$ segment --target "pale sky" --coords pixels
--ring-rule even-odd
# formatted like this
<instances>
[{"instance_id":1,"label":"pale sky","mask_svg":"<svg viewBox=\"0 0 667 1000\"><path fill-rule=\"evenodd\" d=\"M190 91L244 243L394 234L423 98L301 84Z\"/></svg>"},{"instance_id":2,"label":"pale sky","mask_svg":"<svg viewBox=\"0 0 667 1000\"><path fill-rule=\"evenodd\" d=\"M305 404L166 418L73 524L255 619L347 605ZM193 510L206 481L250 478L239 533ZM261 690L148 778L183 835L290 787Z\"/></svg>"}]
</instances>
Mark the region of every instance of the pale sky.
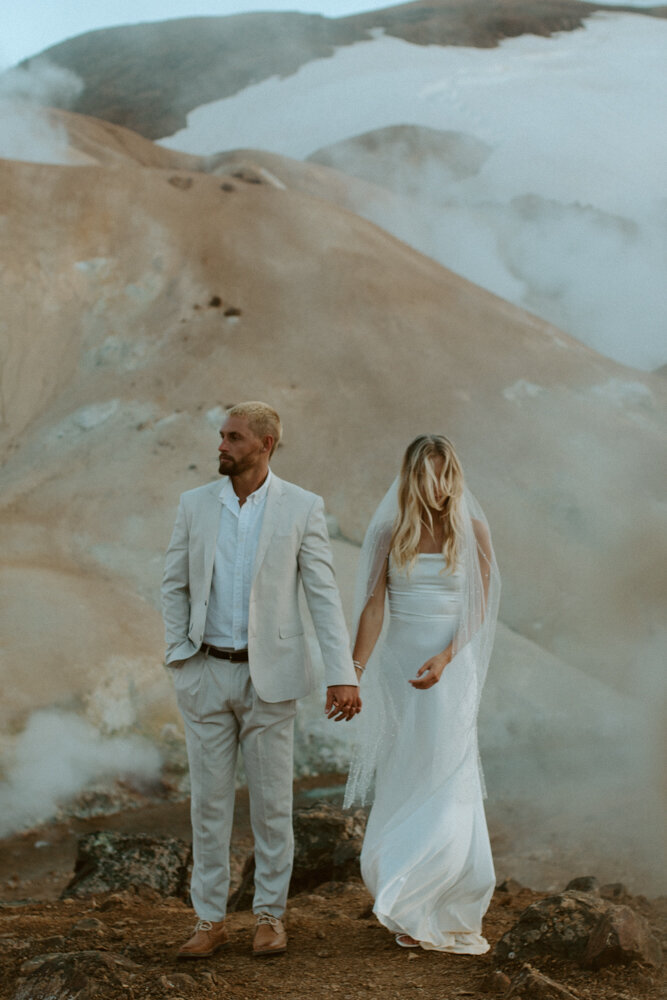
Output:
<instances>
[{"instance_id":1,"label":"pale sky","mask_svg":"<svg viewBox=\"0 0 667 1000\"><path fill-rule=\"evenodd\" d=\"M194 16L221 16L252 11L296 11L334 16L340 16L393 5L391 0L112 0L23 0L12 5L11 12L4 15L0 44L0 68L7 68L17 62L65 39L91 30L116 25Z\"/></svg>"},{"instance_id":2,"label":"pale sky","mask_svg":"<svg viewBox=\"0 0 667 1000\"><path fill-rule=\"evenodd\" d=\"M12 5L11 12L4 15L0 40L0 69L4 69L65 39L92 30L115 25L193 16L221 16L250 11L297 11L323 14L329 16L342 16L367 10L397 5L406 0L22 0ZM651 6L655 0L634 0L634 6ZM609 5L621 4L627 0L606 0Z\"/></svg>"}]
</instances>

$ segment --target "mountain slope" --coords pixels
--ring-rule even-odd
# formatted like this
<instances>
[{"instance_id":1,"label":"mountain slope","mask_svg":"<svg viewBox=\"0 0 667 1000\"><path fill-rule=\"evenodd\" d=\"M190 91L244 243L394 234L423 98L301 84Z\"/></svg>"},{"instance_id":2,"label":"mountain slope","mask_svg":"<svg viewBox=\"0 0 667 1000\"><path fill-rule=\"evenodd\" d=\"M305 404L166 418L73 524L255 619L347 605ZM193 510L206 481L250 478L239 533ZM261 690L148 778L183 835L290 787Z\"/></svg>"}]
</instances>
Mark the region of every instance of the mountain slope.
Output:
<instances>
[{"instance_id":1,"label":"mountain slope","mask_svg":"<svg viewBox=\"0 0 667 1000\"><path fill-rule=\"evenodd\" d=\"M456 45L490 47L504 38L525 34L548 35L581 27L585 20L598 11L631 11L644 16L665 17L665 8L611 7L572 0L483 0L442 0L435 2L417 2L338 19L294 13L255 13L216 18L188 18L93 31L46 49L40 56L79 75L86 87L71 109L129 127L150 138L166 136L185 126L187 113L202 104L229 96L272 75L287 76L311 60L332 55L336 48L371 38L374 30L420 45Z\"/></svg>"},{"instance_id":2,"label":"mountain slope","mask_svg":"<svg viewBox=\"0 0 667 1000\"><path fill-rule=\"evenodd\" d=\"M3 360L4 439L11 452L4 502L27 540L30 524L57 515L65 540L87 564L92 552L149 596L154 593L153 563L165 541L177 492L214 474L215 427L221 407L244 397L269 397L283 413L288 431L278 470L324 494L344 533L358 539L375 503L394 474L402 448L413 434L433 427L452 435L493 522L505 576L504 614L508 624L572 662L619 681L657 607L658 470L662 463L665 380L630 373L534 318L448 272L368 223L322 199L237 178L122 168L61 168L3 163L1 168L7 218L2 237L11 249L4 316L6 343ZM136 553L137 537L154 553L146 565ZM619 601L625 608L622 630L617 629Z\"/></svg>"}]
</instances>

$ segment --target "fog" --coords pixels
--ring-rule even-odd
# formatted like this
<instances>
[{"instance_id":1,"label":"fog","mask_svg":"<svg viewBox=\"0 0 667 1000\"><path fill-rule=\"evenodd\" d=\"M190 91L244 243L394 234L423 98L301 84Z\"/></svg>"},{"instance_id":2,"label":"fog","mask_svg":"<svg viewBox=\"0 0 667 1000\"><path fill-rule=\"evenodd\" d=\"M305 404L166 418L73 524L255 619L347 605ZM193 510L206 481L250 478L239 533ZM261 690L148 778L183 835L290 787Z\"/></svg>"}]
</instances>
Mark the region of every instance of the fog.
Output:
<instances>
[{"instance_id":1,"label":"fog","mask_svg":"<svg viewBox=\"0 0 667 1000\"><path fill-rule=\"evenodd\" d=\"M314 154L312 160L390 189L395 198L357 196L350 187L350 202L357 212L469 280L543 318L602 353L628 365L651 370L664 364L667 302L663 277L667 270L667 210L650 213L639 203L629 215L616 214L574 201L568 203L529 193L504 200L494 199L488 176L479 169L467 177L468 153L459 154L454 143L448 161L425 149L431 136L415 128L413 137L420 153L402 158L389 141L383 146L373 133ZM449 132L460 141L474 142L474 137ZM375 140L377 145L372 156L364 149Z\"/></svg>"},{"instance_id":2,"label":"fog","mask_svg":"<svg viewBox=\"0 0 667 1000\"><path fill-rule=\"evenodd\" d=\"M314 60L289 77L267 79L229 98L202 106L189 114L187 127L160 142L171 148L204 155L231 148L267 150L295 158L311 158L390 189L394 200L349 196L354 209L456 272L556 324L591 347L623 363L651 371L666 362L667 297L663 277L667 270L667 215L662 166L667 160L667 105L663 83L667 21L639 16L603 14L590 18L583 29L546 38L527 36L505 40L495 49L423 47L377 33L374 40L338 49L332 58ZM411 144L396 134L407 126L417 137Z\"/></svg>"},{"instance_id":3,"label":"fog","mask_svg":"<svg viewBox=\"0 0 667 1000\"><path fill-rule=\"evenodd\" d=\"M134 734L121 736L104 736L98 727L74 712L45 710L33 713L9 752L3 755L5 779L0 789L0 836L53 819L60 805L72 801L84 789L90 790L98 781L104 787L122 777L139 786L150 787L159 781L162 757L157 748L148 741Z\"/></svg>"},{"instance_id":4,"label":"fog","mask_svg":"<svg viewBox=\"0 0 667 1000\"><path fill-rule=\"evenodd\" d=\"M65 107L72 103L83 89L83 82L71 71L53 64L46 59L32 60L29 67L16 67L8 70L0 75L0 157L31 162L71 165L87 161L70 149L66 129L50 116L47 109L52 105Z\"/></svg>"}]
</instances>

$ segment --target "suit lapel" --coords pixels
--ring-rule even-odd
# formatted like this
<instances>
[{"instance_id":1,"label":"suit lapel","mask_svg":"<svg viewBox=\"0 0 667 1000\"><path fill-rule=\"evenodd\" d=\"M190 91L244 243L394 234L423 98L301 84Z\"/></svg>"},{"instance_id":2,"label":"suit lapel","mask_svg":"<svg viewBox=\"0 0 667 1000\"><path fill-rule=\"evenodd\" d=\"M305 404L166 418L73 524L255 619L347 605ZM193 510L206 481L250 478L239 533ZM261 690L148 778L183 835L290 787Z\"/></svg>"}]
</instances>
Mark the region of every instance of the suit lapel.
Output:
<instances>
[{"instance_id":1,"label":"suit lapel","mask_svg":"<svg viewBox=\"0 0 667 1000\"><path fill-rule=\"evenodd\" d=\"M267 494L264 512L253 570L253 579L254 579L266 555L272 537L278 522L280 512L284 494L284 485L282 480L272 474Z\"/></svg>"}]
</instances>

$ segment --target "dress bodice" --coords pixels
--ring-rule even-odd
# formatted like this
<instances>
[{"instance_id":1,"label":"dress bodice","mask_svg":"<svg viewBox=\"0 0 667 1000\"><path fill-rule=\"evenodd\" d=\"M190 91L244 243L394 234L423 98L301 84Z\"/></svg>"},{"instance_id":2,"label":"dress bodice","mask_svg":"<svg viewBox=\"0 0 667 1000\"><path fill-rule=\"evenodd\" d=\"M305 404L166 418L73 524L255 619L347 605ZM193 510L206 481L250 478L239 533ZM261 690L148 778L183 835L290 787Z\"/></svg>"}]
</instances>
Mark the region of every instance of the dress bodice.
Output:
<instances>
[{"instance_id":1,"label":"dress bodice","mask_svg":"<svg viewBox=\"0 0 667 1000\"><path fill-rule=\"evenodd\" d=\"M444 557L441 553L420 553L415 564L409 572L406 568L398 569L391 555L389 559L388 586L389 607L391 618L406 621L412 621L445 617L458 617L461 611L463 574L459 567L453 572L447 569Z\"/></svg>"}]
</instances>

